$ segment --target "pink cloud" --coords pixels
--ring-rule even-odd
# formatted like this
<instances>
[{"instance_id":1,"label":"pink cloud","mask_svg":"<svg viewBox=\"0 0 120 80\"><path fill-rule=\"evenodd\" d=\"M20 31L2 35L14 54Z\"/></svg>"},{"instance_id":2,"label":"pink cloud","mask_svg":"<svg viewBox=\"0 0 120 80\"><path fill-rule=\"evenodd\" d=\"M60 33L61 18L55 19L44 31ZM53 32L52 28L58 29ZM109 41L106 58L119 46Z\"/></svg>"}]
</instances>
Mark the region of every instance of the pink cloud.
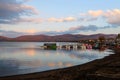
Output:
<instances>
[{"instance_id":1,"label":"pink cloud","mask_svg":"<svg viewBox=\"0 0 120 80\"><path fill-rule=\"evenodd\" d=\"M72 17L61 18L57 18L51 17L53 18L48 18L47 21L50 22L71 22L76 20L76 18Z\"/></svg>"},{"instance_id":2,"label":"pink cloud","mask_svg":"<svg viewBox=\"0 0 120 80\"><path fill-rule=\"evenodd\" d=\"M107 19L107 22L111 24L120 25L120 9L116 9L112 10L109 10L105 12L104 12L103 16Z\"/></svg>"},{"instance_id":3,"label":"pink cloud","mask_svg":"<svg viewBox=\"0 0 120 80\"><path fill-rule=\"evenodd\" d=\"M103 13L103 11L101 10L94 11L90 10L89 12L88 10L88 13L90 16L97 17L102 15Z\"/></svg>"},{"instance_id":4,"label":"pink cloud","mask_svg":"<svg viewBox=\"0 0 120 80\"><path fill-rule=\"evenodd\" d=\"M99 10L95 11L91 10L86 13L82 13L81 16L87 16L92 18L96 17L97 18L102 17L106 19L107 23L116 25L120 25L120 9L112 9L114 10L109 10L105 11Z\"/></svg>"},{"instance_id":5,"label":"pink cloud","mask_svg":"<svg viewBox=\"0 0 120 80\"><path fill-rule=\"evenodd\" d=\"M29 12L31 12L33 14L39 14L39 11L35 8L33 6L25 5L21 5L19 8L19 9L24 10L29 10Z\"/></svg>"}]
</instances>

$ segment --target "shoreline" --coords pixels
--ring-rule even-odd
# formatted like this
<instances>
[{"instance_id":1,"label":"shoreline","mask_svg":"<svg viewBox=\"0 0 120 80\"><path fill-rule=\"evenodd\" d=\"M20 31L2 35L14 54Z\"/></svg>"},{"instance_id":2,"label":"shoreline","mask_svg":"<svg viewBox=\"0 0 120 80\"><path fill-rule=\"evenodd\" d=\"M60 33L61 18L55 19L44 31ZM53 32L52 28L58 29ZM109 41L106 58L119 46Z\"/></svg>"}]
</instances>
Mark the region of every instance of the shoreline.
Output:
<instances>
[{"instance_id":1,"label":"shoreline","mask_svg":"<svg viewBox=\"0 0 120 80\"><path fill-rule=\"evenodd\" d=\"M116 49L114 50L115 54L110 54L109 56L103 57L105 58L95 60L84 64L71 67L67 68L52 70L41 72L26 74L19 75L13 76L4 77L0 77L0 80L120 80L120 49Z\"/></svg>"}]
</instances>

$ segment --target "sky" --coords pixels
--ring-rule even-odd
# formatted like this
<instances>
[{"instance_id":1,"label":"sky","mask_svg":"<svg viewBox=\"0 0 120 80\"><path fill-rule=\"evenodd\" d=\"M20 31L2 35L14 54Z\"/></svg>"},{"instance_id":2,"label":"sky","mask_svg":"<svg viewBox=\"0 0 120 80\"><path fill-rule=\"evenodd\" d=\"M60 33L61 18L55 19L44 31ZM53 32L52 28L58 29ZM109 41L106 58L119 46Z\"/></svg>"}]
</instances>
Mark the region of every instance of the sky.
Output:
<instances>
[{"instance_id":1,"label":"sky","mask_svg":"<svg viewBox=\"0 0 120 80\"><path fill-rule=\"evenodd\" d=\"M103 33L106 34L116 34L120 33L120 4L119 6L120 0L75 0L0 0L0 36L13 37L17 37L23 35L40 35L38 34L53 35L72 34L86 34L84 35L93 34Z\"/></svg>"}]
</instances>

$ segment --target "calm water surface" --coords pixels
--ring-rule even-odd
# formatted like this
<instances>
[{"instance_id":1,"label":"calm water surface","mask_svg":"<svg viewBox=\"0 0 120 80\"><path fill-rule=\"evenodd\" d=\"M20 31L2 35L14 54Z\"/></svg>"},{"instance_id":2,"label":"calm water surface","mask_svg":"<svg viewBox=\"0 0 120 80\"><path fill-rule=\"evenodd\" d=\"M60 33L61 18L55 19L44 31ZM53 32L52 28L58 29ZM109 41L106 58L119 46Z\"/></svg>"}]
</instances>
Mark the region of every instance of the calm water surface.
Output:
<instances>
[{"instance_id":1,"label":"calm water surface","mask_svg":"<svg viewBox=\"0 0 120 80\"><path fill-rule=\"evenodd\" d=\"M114 54L108 50L100 52L101 51L93 50L42 50L41 51L40 46L44 44L45 43L39 42L0 42L0 76L8 76L12 75L23 74L37 72L49 70L61 68L68 67L81 64L97 59L102 58L109 55L110 54ZM57 43L57 45L60 44L66 44L64 43Z\"/></svg>"}]
</instances>

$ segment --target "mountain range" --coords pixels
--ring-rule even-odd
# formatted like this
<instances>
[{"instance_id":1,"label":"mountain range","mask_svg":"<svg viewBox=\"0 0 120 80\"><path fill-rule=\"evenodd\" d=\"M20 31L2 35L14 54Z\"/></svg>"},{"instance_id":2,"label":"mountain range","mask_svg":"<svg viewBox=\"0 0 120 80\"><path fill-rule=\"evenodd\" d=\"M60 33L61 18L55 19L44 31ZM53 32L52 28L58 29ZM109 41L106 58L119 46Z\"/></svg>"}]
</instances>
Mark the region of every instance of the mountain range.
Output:
<instances>
[{"instance_id":1,"label":"mountain range","mask_svg":"<svg viewBox=\"0 0 120 80\"><path fill-rule=\"evenodd\" d=\"M0 36L0 41L11 41L26 42L58 42L63 41L61 42L66 41L77 41L82 40L93 39L97 39L100 37L98 36L103 36L107 39L108 38L114 38L118 35L116 34L95 34L89 35L75 34L76 35L70 34L65 34L63 35L57 35L53 36L43 35L25 35L14 38L4 37L5 36Z\"/></svg>"}]
</instances>

